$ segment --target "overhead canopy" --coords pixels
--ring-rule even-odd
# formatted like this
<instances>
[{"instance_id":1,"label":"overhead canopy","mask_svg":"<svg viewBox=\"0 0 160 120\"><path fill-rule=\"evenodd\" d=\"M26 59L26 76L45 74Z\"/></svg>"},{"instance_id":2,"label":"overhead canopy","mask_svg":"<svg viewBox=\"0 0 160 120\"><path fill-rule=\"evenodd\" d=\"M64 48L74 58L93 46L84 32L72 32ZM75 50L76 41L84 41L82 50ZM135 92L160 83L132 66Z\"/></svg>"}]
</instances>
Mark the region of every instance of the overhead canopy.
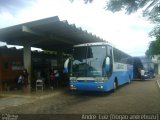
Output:
<instances>
[{"instance_id":1,"label":"overhead canopy","mask_svg":"<svg viewBox=\"0 0 160 120\"><path fill-rule=\"evenodd\" d=\"M0 30L0 41L5 42L8 44L13 45L20 45L25 46L23 45L28 44L32 47L42 48L44 50L61 50L66 51L72 47L73 45L86 43L95 42L100 42L104 41L104 40L92 34L82 30L81 28L77 28L74 24L72 25L67 23L69 22L65 21L60 21L57 15L54 17L48 18L30 22L17 25L1 29Z\"/></svg>"}]
</instances>

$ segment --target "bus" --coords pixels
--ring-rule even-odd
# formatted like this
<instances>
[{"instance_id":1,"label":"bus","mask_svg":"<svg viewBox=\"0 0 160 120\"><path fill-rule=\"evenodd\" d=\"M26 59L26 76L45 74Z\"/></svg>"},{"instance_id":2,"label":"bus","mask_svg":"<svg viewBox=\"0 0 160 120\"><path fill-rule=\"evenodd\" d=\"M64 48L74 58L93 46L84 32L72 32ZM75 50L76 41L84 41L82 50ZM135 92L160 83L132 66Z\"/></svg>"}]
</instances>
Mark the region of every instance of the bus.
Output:
<instances>
[{"instance_id":1,"label":"bus","mask_svg":"<svg viewBox=\"0 0 160 120\"><path fill-rule=\"evenodd\" d=\"M115 90L117 87L126 83L130 83L133 78L133 65L123 61L123 59L131 57L127 54L117 49L107 42L96 42L94 43L90 43L75 45L73 48L73 55L65 61L64 66L64 72L69 73L70 88L71 90L84 91L108 91Z\"/></svg>"},{"instance_id":2,"label":"bus","mask_svg":"<svg viewBox=\"0 0 160 120\"><path fill-rule=\"evenodd\" d=\"M132 58L133 60L133 78L136 80L140 80L141 79L140 70L143 69L144 69L145 73L144 75L144 79L148 79L156 77L155 76L154 63L151 61L152 60L146 57L134 57Z\"/></svg>"}]
</instances>

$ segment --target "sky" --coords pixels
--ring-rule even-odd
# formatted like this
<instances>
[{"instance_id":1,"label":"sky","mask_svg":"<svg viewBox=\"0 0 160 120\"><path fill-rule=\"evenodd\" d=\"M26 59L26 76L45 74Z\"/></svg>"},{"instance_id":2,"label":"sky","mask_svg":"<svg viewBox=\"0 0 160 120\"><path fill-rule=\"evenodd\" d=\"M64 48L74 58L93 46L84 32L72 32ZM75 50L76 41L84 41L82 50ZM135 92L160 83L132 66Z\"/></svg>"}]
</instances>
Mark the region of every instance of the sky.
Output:
<instances>
[{"instance_id":1,"label":"sky","mask_svg":"<svg viewBox=\"0 0 160 120\"><path fill-rule=\"evenodd\" d=\"M142 17L142 14L141 10L135 13L130 15L126 15L123 11L115 13L110 12L105 10L104 8L106 4L106 0L95 0L90 4L84 4L83 0L76 0L72 3L68 0L29 0L25 1L19 0L5 0L0 0L0 28L2 28L14 25L31 21L45 18L54 16L58 16L62 20L67 20L69 24L74 24L78 27L82 27L82 30L86 30L113 44L117 48L133 56L144 56L145 52L148 48L150 41L155 40L147 35L153 29L154 25L151 22Z\"/></svg>"}]
</instances>

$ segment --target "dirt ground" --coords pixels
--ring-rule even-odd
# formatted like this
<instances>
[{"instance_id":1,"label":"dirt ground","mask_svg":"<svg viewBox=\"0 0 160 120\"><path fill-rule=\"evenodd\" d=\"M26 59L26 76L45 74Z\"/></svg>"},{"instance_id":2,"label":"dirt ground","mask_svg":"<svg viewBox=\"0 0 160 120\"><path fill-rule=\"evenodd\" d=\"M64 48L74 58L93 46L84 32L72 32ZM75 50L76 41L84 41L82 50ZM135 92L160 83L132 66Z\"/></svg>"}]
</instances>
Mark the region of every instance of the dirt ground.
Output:
<instances>
[{"instance_id":1,"label":"dirt ground","mask_svg":"<svg viewBox=\"0 0 160 120\"><path fill-rule=\"evenodd\" d=\"M15 107L9 107L5 109L0 111L0 113L5 114L5 113L14 114L47 114L45 115L52 114L104 114L160 114L160 88L159 88L155 79L151 80L143 81L134 81L130 84L124 85L114 92L100 93L102 94L96 93L85 92L79 93L71 93L73 92L67 90L65 91L61 94L60 95L40 100L35 101L35 102Z\"/></svg>"}]
</instances>

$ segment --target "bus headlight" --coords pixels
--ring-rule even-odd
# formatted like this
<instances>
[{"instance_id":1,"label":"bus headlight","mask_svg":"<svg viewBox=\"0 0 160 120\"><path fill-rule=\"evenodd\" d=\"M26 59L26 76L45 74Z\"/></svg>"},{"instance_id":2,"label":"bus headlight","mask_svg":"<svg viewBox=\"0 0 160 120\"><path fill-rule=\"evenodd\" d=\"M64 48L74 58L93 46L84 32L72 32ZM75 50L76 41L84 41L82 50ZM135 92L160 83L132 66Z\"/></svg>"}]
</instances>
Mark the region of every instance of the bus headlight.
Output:
<instances>
[{"instance_id":1,"label":"bus headlight","mask_svg":"<svg viewBox=\"0 0 160 120\"><path fill-rule=\"evenodd\" d=\"M97 88L102 89L105 87L103 86L97 86Z\"/></svg>"},{"instance_id":2,"label":"bus headlight","mask_svg":"<svg viewBox=\"0 0 160 120\"><path fill-rule=\"evenodd\" d=\"M104 83L105 79L101 77L100 78L96 78L95 82L98 83Z\"/></svg>"},{"instance_id":3,"label":"bus headlight","mask_svg":"<svg viewBox=\"0 0 160 120\"><path fill-rule=\"evenodd\" d=\"M70 89L72 90L76 90L77 89L74 85L70 85Z\"/></svg>"},{"instance_id":4,"label":"bus headlight","mask_svg":"<svg viewBox=\"0 0 160 120\"><path fill-rule=\"evenodd\" d=\"M76 77L70 77L70 82L77 82Z\"/></svg>"}]
</instances>

